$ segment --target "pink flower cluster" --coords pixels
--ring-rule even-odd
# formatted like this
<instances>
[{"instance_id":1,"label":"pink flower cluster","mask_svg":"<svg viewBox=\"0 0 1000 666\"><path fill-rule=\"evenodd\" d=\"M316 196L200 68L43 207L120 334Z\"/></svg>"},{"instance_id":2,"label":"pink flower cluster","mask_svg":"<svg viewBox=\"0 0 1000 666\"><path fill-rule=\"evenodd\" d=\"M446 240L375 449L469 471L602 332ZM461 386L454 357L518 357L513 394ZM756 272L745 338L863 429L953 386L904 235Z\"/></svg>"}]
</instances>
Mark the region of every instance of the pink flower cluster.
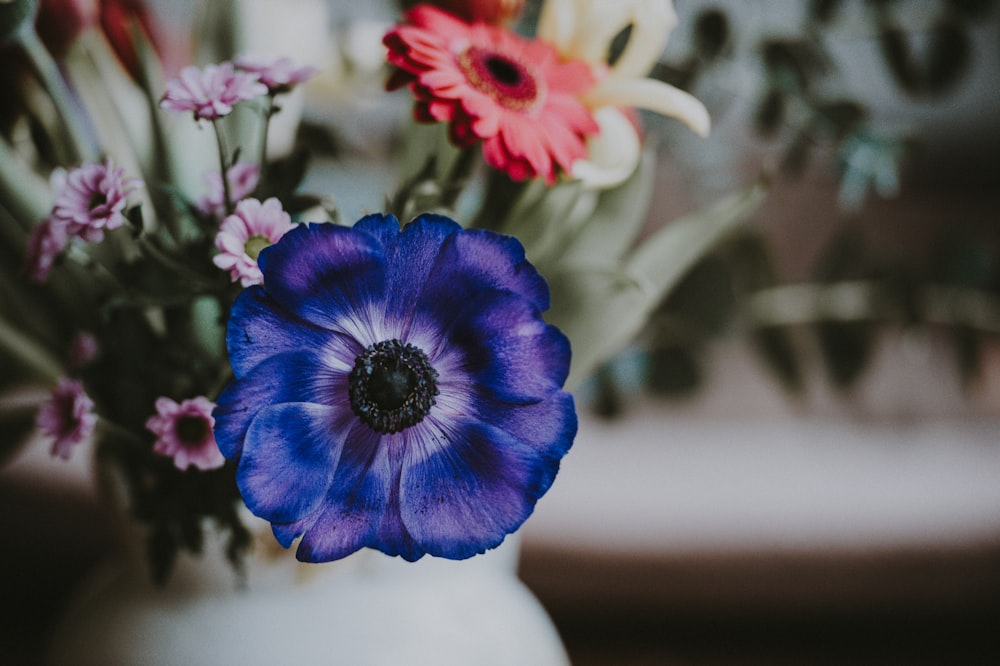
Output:
<instances>
[{"instance_id":1,"label":"pink flower cluster","mask_svg":"<svg viewBox=\"0 0 1000 666\"><path fill-rule=\"evenodd\" d=\"M166 82L166 91L159 105L165 109L179 112L192 111L196 120L213 120L228 115L237 103L252 99L267 92L267 88L259 79L258 75L247 72L237 71L231 62L218 65L209 65L202 69L194 66L189 66L182 69L178 77Z\"/></svg>"},{"instance_id":2,"label":"pink flower cluster","mask_svg":"<svg viewBox=\"0 0 1000 666\"><path fill-rule=\"evenodd\" d=\"M227 171L227 177L231 198L237 202L252 194L259 182L260 170L258 165L252 162L241 161L231 165ZM208 187L208 194L199 199L196 206L201 214L221 220L226 216L225 190L220 171L212 171L203 176Z\"/></svg>"},{"instance_id":3,"label":"pink flower cluster","mask_svg":"<svg viewBox=\"0 0 1000 666\"><path fill-rule=\"evenodd\" d=\"M63 252L72 238L79 238L85 241L98 242L103 240L105 231L112 231L123 226L125 219L124 212L129 194L141 187L141 181L126 176L123 168L115 168L109 157L104 163L87 163L69 172L57 171L52 178L56 193L55 202L49 217L34 229L29 240L27 256L27 272L34 281L43 282L47 277L57 256Z\"/></svg>"},{"instance_id":4,"label":"pink flower cluster","mask_svg":"<svg viewBox=\"0 0 1000 666\"><path fill-rule=\"evenodd\" d=\"M200 67L190 66L183 68L178 77L166 82L166 91L160 102L161 108L179 112L192 111L195 119L213 121L229 114L236 104L267 94L274 95L289 91L295 85L303 82L313 75L315 69L311 67L296 67L289 58L266 59L245 55L234 61Z\"/></svg>"},{"instance_id":5,"label":"pink flower cluster","mask_svg":"<svg viewBox=\"0 0 1000 666\"><path fill-rule=\"evenodd\" d=\"M270 94L277 94L288 91L294 86L307 80L316 72L316 68L309 66L298 66L288 57L273 59L262 58L251 54L245 54L238 57L234 63L237 69L241 71L256 74L261 82L267 87Z\"/></svg>"}]
</instances>

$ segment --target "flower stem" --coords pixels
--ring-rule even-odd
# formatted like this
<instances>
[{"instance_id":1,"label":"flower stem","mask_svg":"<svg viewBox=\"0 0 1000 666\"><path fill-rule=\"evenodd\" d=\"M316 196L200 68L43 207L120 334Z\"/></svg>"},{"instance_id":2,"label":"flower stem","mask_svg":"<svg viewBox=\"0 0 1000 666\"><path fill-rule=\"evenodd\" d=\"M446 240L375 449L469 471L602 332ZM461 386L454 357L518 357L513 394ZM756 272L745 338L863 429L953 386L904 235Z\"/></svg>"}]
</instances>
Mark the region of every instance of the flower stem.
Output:
<instances>
[{"instance_id":1,"label":"flower stem","mask_svg":"<svg viewBox=\"0 0 1000 666\"><path fill-rule=\"evenodd\" d=\"M9 145L6 139L0 138L0 200L2 204L25 232L30 232L38 222L47 216L52 204L53 196L49 187L20 157Z\"/></svg>"},{"instance_id":2,"label":"flower stem","mask_svg":"<svg viewBox=\"0 0 1000 666\"><path fill-rule=\"evenodd\" d=\"M19 43L27 55L46 90L54 103L69 136L76 158L83 162L96 161L98 152L80 112L79 105L75 103L73 94L63 77L57 64L42 44L35 30L31 27L19 31L18 36Z\"/></svg>"},{"instance_id":3,"label":"flower stem","mask_svg":"<svg viewBox=\"0 0 1000 666\"><path fill-rule=\"evenodd\" d=\"M478 147L469 147L461 150L453 160L442 187L441 198L441 204L448 208L453 208L457 200L463 191L473 172L478 163L477 159L479 152Z\"/></svg>"},{"instance_id":4,"label":"flower stem","mask_svg":"<svg viewBox=\"0 0 1000 666\"><path fill-rule=\"evenodd\" d=\"M220 170L223 187L226 216L232 214L233 210L233 204L230 185L228 180L229 162L228 152L226 150L224 137L218 119L213 119L212 124L216 138L220 161Z\"/></svg>"},{"instance_id":5,"label":"flower stem","mask_svg":"<svg viewBox=\"0 0 1000 666\"><path fill-rule=\"evenodd\" d=\"M265 98L263 112L263 118L261 132L259 160L259 175L258 182L265 183L267 167L267 148L271 119L275 112L274 98L274 94L268 94Z\"/></svg>"},{"instance_id":6,"label":"flower stem","mask_svg":"<svg viewBox=\"0 0 1000 666\"><path fill-rule=\"evenodd\" d=\"M31 338L12 326L5 320L0 317L0 345L14 356L24 362L46 379L54 383L63 375L62 366L50 352Z\"/></svg>"},{"instance_id":7,"label":"flower stem","mask_svg":"<svg viewBox=\"0 0 1000 666\"><path fill-rule=\"evenodd\" d=\"M198 274L183 264L174 259L153 244L148 236L142 236L138 239L138 243L142 251L151 259L188 280L196 284L201 284L205 282L202 276Z\"/></svg>"}]
</instances>

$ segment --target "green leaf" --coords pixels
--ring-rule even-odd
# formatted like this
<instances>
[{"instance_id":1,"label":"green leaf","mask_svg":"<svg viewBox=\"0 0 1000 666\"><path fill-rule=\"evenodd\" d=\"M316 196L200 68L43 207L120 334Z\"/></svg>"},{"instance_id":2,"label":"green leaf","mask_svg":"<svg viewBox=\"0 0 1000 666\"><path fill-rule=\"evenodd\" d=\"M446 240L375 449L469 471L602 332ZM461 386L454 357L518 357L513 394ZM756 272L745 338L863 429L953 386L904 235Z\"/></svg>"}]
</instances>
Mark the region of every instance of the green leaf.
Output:
<instances>
[{"instance_id":1,"label":"green leaf","mask_svg":"<svg viewBox=\"0 0 1000 666\"><path fill-rule=\"evenodd\" d=\"M1 0L0 5L0 44L5 44L16 37L21 30L31 26L37 9L37 0Z\"/></svg>"},{"instance_id":2,"label":"green leaf","mask_svg":"<svg viewBox=\"0 0 1000 666\"><path fill-rule=\"evenodd\" d=\"M720 241L740 226L743 221L761 202L765 195L765 187L758 183L741 192L728 196L709 207L673 221L647 239L616 268L609 269L602 265L562 264L551 274L546 274L552 294L552 307L546 319L563 330L573 344L573 363L567 385L572 387L585 378L603 362L625 347L641 329L654 309L694 264Z\"/></svg>"},{"instance_id":3,"label":"green leaf","mask_svg":"<svg viewBox=\"0 0 1000 666\"><path fill-rule=\"evenodd\" d=\"M766 367L787 391L794 393L800 392L804 384L802 371L794 344L788 330L778 326L756 327L752 332L750 338L752 348L758 355Z\"/></svg>"},{"instance_id":4,"label":"green leaf","mask_svg":"<svg viewBox=\"0 0 1000 666\"><path fill-rule=\"evenodd\" d=\"M585 206L581 214L577 207L586 194L578 181L570 181L547 188L541 181L533 181L512 209L501 231L517 237L524 245L532 262L544 273L546 265L562 252L568 239L575 235L580 224L584 222L589 208Z\"/></svg>"},{"instance_id":5,"label":"green leaf","mask_svg":"<svg viewBox=\"0 0 1000 666\"><path fill-rule=\"evenodd\" d=\"M617 263L627 250L633 246L646 221L654 189L656 156L654 150L646 150L641 157L640 162L633 174L622 184L601 194L594 212L586 223L568 242L561 255L560 261L570 263L606 263L610 265Z\"/></svg>"},{"instance_id":6,"label":"green leaf","mask_svg":"<svg viewBox=\"0 0 1000 666\"><path fill-rule=\"evenodd\" d=\"M902 90L911 95L917 95L920 91L920 80L916 65L913 61L910 52L905 33L895 26L885 25L879 36L879 41L883 57L888 65L891 73Z\"/></svg>"},{"instance_id":7,"label":"green leaf","mask_svg":"<svg viewBox=\"0 0 1000 666\"><path fill-rule=\"evenodd\" d=\"M780 128L785 116L786 101L784 92L776 88L772 88L767 91L755 110L754 119L754 126L757 132L763 136L768 137L773 136Z\"/></svg>"},{"instance_id":8,"label":"green leaf","mask_svg":"<svg viewBox=\"0 0 1000 666\"><path fill-rule=\"evenodd\" d=\"M861 323L824 322L817 324L816 329L821 352L828 377L837 388L847 390L854 386L863 373L871 357L873 346L874 328L871 324Z\"/></svg>"},{"instance_id":9,"label":"green leaf","mask_svg":"<svg viewBox=\"0 0 1000 666\"><path fill-rule=\"evenodd\" d=\"M930 34L930 43L928 48L925 81L927 92L931 94L942 94L955 86L970 63L971 57L971 49L966 35L958 21L945 19L934 26Z\"/></svg>"},{"instance_id":10,"label":"green leaf","mask_svg":"<svg viewBox=\"0 0 1000 666\"><path fill-rule=\"evenodd\" d=\"M694 393L702 382L702 370L694 349L685 345L672 345L652 349L649 353L646 384L653 393L665 396L682 396Z\"/></svg>"},{"instance_id":11,"label":"green leaf","mask_svg":"<svg viewBox=\"0 0 1000 666\"><path fill-rule=\"evenodd\" d=\"M694 45L699 56L708 61L714 60L723 55L730 41L730 33L728 21L724 13L717 9L709 9L701 12L697 17L694 28Z\"/></svg>"}]
</instances>

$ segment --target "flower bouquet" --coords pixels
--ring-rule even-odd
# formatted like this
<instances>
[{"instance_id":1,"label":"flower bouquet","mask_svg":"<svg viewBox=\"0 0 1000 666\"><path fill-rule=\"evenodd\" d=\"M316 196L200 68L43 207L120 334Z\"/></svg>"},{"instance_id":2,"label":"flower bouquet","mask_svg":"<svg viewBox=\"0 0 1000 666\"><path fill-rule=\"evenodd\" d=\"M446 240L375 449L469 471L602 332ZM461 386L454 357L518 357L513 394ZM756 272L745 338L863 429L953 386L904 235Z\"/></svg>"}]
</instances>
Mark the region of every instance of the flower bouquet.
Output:
<instances>
[{"instance_id":1,"label":"flower bouquet","mask_svg":"<svg viewBox=\"0 0 1000 666\"><path fill-rule=\"evenodd\" d=\"M35 0L0 3L0 37L12 55L15 101L5 109L0 146L0 297L0 350L4 391L42 385L48 393L31 418L55 456L70 457L81 442L93 438L102 479L143 529L154 578L165 581L179 550L199 551L207 524L228 533L227 554L236 568L252 541L243 509L269 522L276 541L306 562L327 562L369 547L411 561L427 555L462 560L496 547L523 523L551 484L578 428L571 390L627 342L690 265L743 220L762 195L758 187L645 233L656 142L645 140L638 108L678 118L700 135L709 131L708 113L693 96L647 76L677 19L669 0L546 0L530 25L519 2L443 2L411 5L384 35L387 96L412 95L414 120L391 166L399 186L358 221L325 204L339 183L317 197L303 191L301 154L271 156L267 134L288 96L301 91L319 70L280 57L235 52L224 61L167 72L138 3L110 3L122 16L114 34L90 26L68 52L47 48L37 37Z\"/></svg>"}]
</instances>

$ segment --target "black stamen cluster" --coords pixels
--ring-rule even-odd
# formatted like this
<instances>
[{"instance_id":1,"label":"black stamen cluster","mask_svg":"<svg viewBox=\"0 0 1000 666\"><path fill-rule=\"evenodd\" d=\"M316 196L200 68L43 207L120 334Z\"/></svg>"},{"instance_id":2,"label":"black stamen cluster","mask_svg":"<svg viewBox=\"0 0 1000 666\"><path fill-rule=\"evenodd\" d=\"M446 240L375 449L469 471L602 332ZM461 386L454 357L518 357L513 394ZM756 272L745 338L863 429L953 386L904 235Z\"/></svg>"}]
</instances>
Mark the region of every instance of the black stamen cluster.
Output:
<instances>
[{"instance_id":1,"label":"black stamen cluster","mask_svg":"<svg viewBox=\"0 0 1000 666\"><path fill-rule=\"evenodd\" d=\"M388 434L399 432L422 421L435 403L435 397L439 392L437 384L438 373L431 366L425 353L415 346L393 339L375 343L356 358L354 367L349 376L349 396L352 409L362 421L378 432Z\"/></svg>"}]
</instances>

